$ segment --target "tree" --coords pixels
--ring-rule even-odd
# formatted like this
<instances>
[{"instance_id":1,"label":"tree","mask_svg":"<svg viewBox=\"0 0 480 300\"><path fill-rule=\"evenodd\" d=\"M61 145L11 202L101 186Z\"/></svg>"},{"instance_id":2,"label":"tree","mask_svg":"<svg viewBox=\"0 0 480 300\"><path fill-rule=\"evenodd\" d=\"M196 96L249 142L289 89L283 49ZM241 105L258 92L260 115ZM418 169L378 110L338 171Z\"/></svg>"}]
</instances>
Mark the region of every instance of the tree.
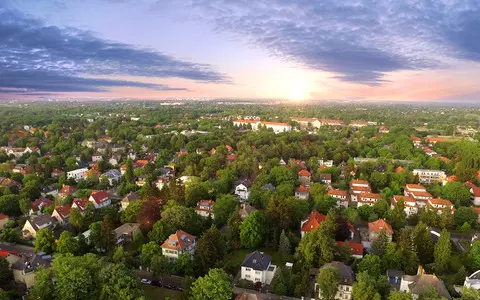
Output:
<instances>
[{"instance_id":1,"label":"tree","mask_svg":"<svg viewBox=\"0 0 480 300\"><path fill-rule=\"evenodd\" d=\"M1 239L4 241L13 243L17 242L20 238L18 233L12 228L4 228L2 232Z\"/></svg>"},{"instance_id":2,"label":"tree","mask_svg":"<svg viewBox=\"0 0 480 300\"><path fill-rule=\"evenodd\" d=\"M404 210L405 206L404 201L403 199L400 199L397 203L394 208L388 212L387 217L388 222L392 227L392 228L395 232L399 232L401 228L405 227L406 221L406 214Z\"/></svg>"},{"instance_id":3,"label":"tree","mask_svg":"<svg viewBox=\"0 0 480 300\"><path fill-rule=\"evenodd\" d=\"M133 235L133 243L137 249L144 244L145 240L145 238L142 232L139 228L138 228L134 230Z\"/></svg>"},{"instance_id":4,"label":"tree","mask_svg":"<svg viewBox=\"0 0 480 300\"><path fill-rule=\"evenodd\" d=\"M375 213L380 217L378 218L385 218L386 216L386 214L389 208L388 202L384 199L382 198L377 201L376 201L374 205L374 209Z\"/></svg>"},{"instance_id":5,"label":"tree","mask_svg":"<svg viewBox=\"0 0 480 300\"><path fill-rule=\"evenodd\" d=\"M480 299L480 291L473 288L469 288L463 287L461 295L462 296L458 299L461 300L475 300Z\"/></svg>"},{"instance_id":6,"label":"tree","mask_svg":"<svg viewBox=\"0 0 480 300\"><path fill-rule=\"evenodd\" d=\"M368 254L364 256L364 257L358 266L359 273L360 272L365 272L370 276L374 278L378 278L380 276L381 272L381 261L379 256Z\"/></svg>"},{"instance_id":7,"label":"tree","mask_svg":"<svg viewBox=\"0 0 480 300\"><path fill-rule=\"evenodd\" d=\"M352 293L353 299L358 300L380 300L381 298L380 294L377 292L376 285L376 279L372 277L366 272L361 272L356 276L357 282L353 286Z\"/></svg>"},{"instance_id":8,"label":"tree","mask_svg":"<svg viewBox=\"0 0 480 300\"><path fill-rule=\"evenodd\" d=\"M330 300L335 300L335 296L338 291L339 281L339 277L337 269L333 267L322 267L317 277L317 283L318 283L321 295L321 299Z\"/></svg>"},{"instance_id":9,"label":"tree","mask_svg":"<svg viewBox=\"0 0 480 300\"><path fill-rule=\"evenodd\" d=\"M384 268L389 269L401 269L402 267L403 254L401 249L399 247L398 248L396 243L389 243L387 246L384 257L383 258L383 264Z\"/></svg>"},{"instance_id":10,"label":"tree","mask_svg":"<svg viewBox=\"0 0 480 300\"><path fill-rule=\"evenodd\" d=\"M55 292L55 287L52 280L54 276L53 268L45 268L42 266L40 266L35 273L35 284L33 288L33 294L36 299L44 300L48 300L54 298Z\"/></svg>"},{"instance_id":11,"label":"tree","mask_svg":"<svg viewBox=\"0 0 480 300\"><path fill-rule=\"evenodd\" d=\"M128 269L125 265L119 264L110 264L100 270L99 276L100 294L99 299L104 300L113 299L126 300L143 299L143 290L140 286L139 280L132 270Z\"/></svg>"},{"instance_id":12,"label":"tree","mask_svg":"<svg viewBox=\"0 0 480 300\"><path fill-rule=\"evenodd\" d=\"M291 252L291 244L284 230L283 229L280 236L279 247L279 252L283 255L289 255Z\"/></svg>"},{"instance_id":13,"label":"tree","mask_svg":"<svg viewBox=\"0 0 480 300\"><path fill-rule=\"evenodd\" d=\"M141 251L141 256L140 254L141 262L142 266L149 267L150 267L152 260L152 259L155 255L159 255L161 253L161 249L159 245L152 241L148 243L143 245Z\"/></svg>"},{"instance_id":14,"label":"tree","mask_svg":"<svg viewBox=\"0 0 480 300\"><path fill-rule=\"evenodd\" d=\"M357 210L358 214L362 220L366 221L370 221L371 220L371 216L375 214L374 209L374 208L368 205L361 205Z\"/></svg>"},{"instance_id":15,"label":"tree","mask_svg":"<svg viewBox=\"0 0 480 300\"><path fill-rule=\"evenodd\" d=\"M131 158L128 158L126 162L126 170L124 176L127 183L133 183L134 179L133 164L133 162Z\"/></svg>"},{"instance_id":16,"label":"tree","mask_svg":"<svg viewBox=\"0 0 480 300\"><path fill-rule=\"evenodd\" d=\"M418 300L444 300L438 295L438 291L433 287L428 287L419 295Z\"/></svg>"},{"instance_id":17,"label":"tree","mask_svg":"<svg viewBox=\"0 0 480 300\"><path fill-rule=\"evenodd\" d=\"M13 274L11 270L10 271L9 263L5 258L1 257L0 258L0 287L2 287L4 283L6 283L13 278Z\"/></svg>"},{"instance_id":18,"label":"tree","mask_svg":"<svg viewBox=\"0 0 480 300\"><path fill-rule=\"evenodd\" d=\"M150 268L154 274L154 275L163 274L171 274L173 270L172 269L172 265L168 260L168 258L160 254L155 254L151 259Z\"/></svg>"},{"instance_id":19,"label":"tree","mask_svg":"<svg viewBox=\"0 0 480 300\"><path fill-rule=\"evenodd\" d=\"M412 300L412 298L411 294L395 290L391 292L388 298L388 300Z\"/></svg>"},{"instance_id":20,"label":"tree","mask_svg":"<svg viewBox=\"0 0 480 300\"><path fill-rule=\"evenodd\" d=\"M440 274L442 274L448 270L448 267L451 256L451 250L450 233L444 228L440 234L439 239L437 243L434 247L434 252L435 270Z\"/></svg>"},{"instance_id":21,"label":"tree","mask_svg":"<svg viewBox=\"0 0 480 300\"><path fill-rule=\"evenodd\" d=\"M141 211L137 214L137 218L136 219L139 224L140 222L140 228L145 231L150 231L155 223L156 221L160 219L160 209L158 203L154 200L149 200L144 202Z\"/></svg>"},{"instance_id":22,"label":"tree","mask_svg":"<svg viewBox=\"0 0 480 300\"><path fill-rule=\"evenodd\" d=\"M326 263L331 262L333 259L336 246L334 236L335 230L335 226L329 225L328 219L334 219L327 216L327 220L323 222L320 226L318 230L318 240L320 247L320 251L321 255L320 256L321 262ZM336 222L333 220L333 225Z\"/></svg>"},{"instance_id":23,"label":"tree","mask_svg":"<svg viewBox=\"0 0 480 300\"><path fill-rule=\"evenodd\" d=\"M4 195L0 197L0 213L2 213L9 216L16 216L20 215L21 212L19 204L19 197L20 196L11 194L9 195Z\"/></svg>"},{"instance_id":24,"label":"tree","mask_svg":"<svg viewBox=\"0 0 480 300\"><path fill-rule=\"evenodd\" d=\"M464 223L468 223L471 227L477 226L476 225L478 219L478 215L477 214L472 208L468 207L461 207L454 211L454 220L457 227L461 227Z\"/></svg>"},{"instance_id":25,"label":"tree","mask_svg":"<svg viewBox=\"0 0 480 300\"><path fill-rule=\"evenodd\" d=\"M240 240L242 245L247 248L252 249L258 248L260 244L264 239L265 227L265 219L262 213L258 211L253 211L243 222L240 226Z\"/></svg>"},{"instance_id":26,"label":"tree","mask_svg":"<svg viewBox=\"0 0 480 300\"><path fill-rule=\"evenodd\" d=\"M60 236L57 246L57 252L64 254L70 253L75 255L78 251L78 242L76 238L68 231L63 231Z\"/></svg>"},{"instance_id":27,"label":"tree","mask_svg":"<svg viewBox=\"0 0 480 300\"><path fill-rule=\"evenodd\" d=\"M199 239L196 246L194 257L195 268L198 274L203 274L207 272L211 267L216 265L219 260L223 259L225 246L225 242L219 230L212 224L212 227L206 231Z\"/></svg>"},{"instance_id":28,"label":"tree","mask_svg":"<svg viewBox=\"0 0 480 300\"><path fill-rule=\"evenodd\" d=\"M372 249L374 254L379 255L377 256L383 257L385 254L388 245L390 241L388 236L385 230L383 230L371 244Z\"/></svg>"},{"instance_id":29,"label":"tree","mask_svg":"<svg viewBox=\"0 0 480 300\"><path fill-rule=\"evenodd\" d=\"M442 193L441 195L443 199L447 199L454 203L456 207L466 206L470 206L470 193L469 188L462 183L457 181L453 182L448 182L442 189Z\"/></svg>"},{"instance_id":30,"label":"tree","mask_svg":"<svg viewBox=\"0 0 480 300\"><path fill-rule=\"evenodd\" d=\"M11 300L9 293L8 293L2 289L0 287L0 300Z\"/></svg>"},{"instance_id":31,"label":"tree","mask_svg":"<svg viewBox=\"0 0 480 300\"><path fill-rule=\"evenodd\" d=\"M21 211L23 215L28 215L32 207L32 203L30 199L28 198L21 198L19 201L19 206Z\"/></svg>"},{"instance_id":32,"label":"tree","mask_svg":"<svg viewBox=\"0 0 480 300\"><path fill-rule=\"evenodd\" d=\"M137 217L137 216L141 211L143 207L143 202L141 201L134 201L130 203L129 203L122 215L121 220L122 218L122 222L127 222L131 223L136 221Z\"/></svg>"},{"instance_id":33,"label":"tree","mask_svg":"<svg viewBox=\"0 0 480 300\"><path fill-rule=\"evenodd\" d=\"M211 269L208 274L203 277L199 277L192 285L191 290L191 295L190 299L195 300L230 300L232 296L232 290L229 276L221 269Z\"/></svg>"},{"instance_id":34,"label":"tree","mask_svg":"<svg viewBox=\"0 0 480 300\"><path fill-rule=\"evenodd\" d=\"M232 195L220 195L216 200L213 209L214 209L215 217L215 223L219 226L223 226L227 221L232 212L235 211L236 208L238 204L238 200Z\"/></svg>"},{"instance_id":35,"label":"tree","mask_svg":"<svg viewBox=\"0 0 480 300\"><path fill-rule=\"evenodd\" d=\"M420 221L415 228L413 232L413 243L415 251L422 265L425 265L429 263L433 260L433 244L430 233L427 226L422 222Z\"/></svg>"},{"instance_id":36,"label":"tree","mask_svg":"<svg viewBox=\"0 0 480 300\"><path fill-rule=\"evenodd\" d=\"M40 252L51 253L55 251L56 247L55 238L51 230L47 228L42 228L37 232L35 244L35 252Z\"/></svg>"},{"instance_id":37,"label":"tree","mask_svg":"<svg viewBox=\"0 0 480 300\"><path fill-rule=\"evenodd\" d=\"M118 246L120 247L117 247L112 258L113 262L116 263L125 263L125 258L126 260L125 253L124 249L122 245Z\"/></svg>"},{"instance_id":38,"label":"tree","mask_svg":"<svg viewBox=\"0 0 480 300\"><path fill-rule=\"evenodd\" d=\"M470 249L469 254L469 258L471 265L472 269L476 270L480 269L480 241L475 241Z\"/></svg>"},{"instance_id":39,"label":"tree","mask_svg":"<svg viewBox=\"0 0 480 300\"><path fill-rule=\"evenodd\" d=\"M80 211L77 207L75 207L71 209L70 216L70 223L72 226L77 232L82 231L82 230L85 226L84 218Z\"/></svg>"}]
</instances>

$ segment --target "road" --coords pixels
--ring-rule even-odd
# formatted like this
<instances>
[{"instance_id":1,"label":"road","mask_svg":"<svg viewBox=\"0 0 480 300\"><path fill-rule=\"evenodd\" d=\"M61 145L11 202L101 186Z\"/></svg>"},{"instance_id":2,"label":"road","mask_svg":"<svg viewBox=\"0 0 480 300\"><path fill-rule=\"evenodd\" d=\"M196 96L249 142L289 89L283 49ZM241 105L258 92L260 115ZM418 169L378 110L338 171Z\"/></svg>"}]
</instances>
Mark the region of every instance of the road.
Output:
<instances>
[{"instance_id":1,"label":"road","mask_svg":"<svg viewBox=\"0 0 480 300\"><path fill-rule=\"evenodd\" d=\"M16 252L21 255L29 257L33 257L34 253L34 247L20 244L15 244L3 242L0 242L0 249L8 251L11 251Z\"/></svg>"},{"instance_id":2,"label":"road","mask_svg":"<svg viewBox=\"0 0 480 300\"><path fill-rule=\"evenodd\" d=\"M154 276L153 273L145 270L135 270L136 274L141 278L149 279L149 280L161 282L163 286L171 286L177 288L182 288L182 283L183 277L170 275L160 275Z\"/></svg>"}]
</instances>

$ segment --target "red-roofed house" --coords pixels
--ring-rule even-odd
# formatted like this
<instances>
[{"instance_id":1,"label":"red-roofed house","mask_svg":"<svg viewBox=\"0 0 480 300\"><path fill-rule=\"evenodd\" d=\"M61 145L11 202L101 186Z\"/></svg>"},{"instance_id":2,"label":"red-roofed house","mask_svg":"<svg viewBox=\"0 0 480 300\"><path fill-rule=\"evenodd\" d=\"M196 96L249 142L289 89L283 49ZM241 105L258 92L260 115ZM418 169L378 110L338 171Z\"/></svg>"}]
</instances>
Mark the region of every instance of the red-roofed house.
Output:
<instances>
[{"instance_id":1,"label":"red-roofed house","mask_svg":"<svg viewBox=\"0 0 480 300\"><path fill-rule=\"evenodd\" d=\"M236 160L236 156L233 154L228 154L226 159L227 161L232 162Z\"/></svg>"},{"instance_id":2,"label":"red-roofed house","mask_svg":"<svg viewBox=\"0 0 480 300\"><path fill-rule=\"evenodd\" d=\"M102 191L95 191L93 192L92 192L89 198L89 201L92 202L95 207L95 208L99 208L109 206L111 203L110 195L108 192Z\"/></svg>"},{"instance_id":3,"label":"red-roofed house","mask_svg":"<svg viewBox=\"0 0 480 300\"><path fill-rule=\"evenodd\" d=\"M369 182L366 180L352 180L350 183L350 187L351 201L356 202L358 201L358 196L362 193L371 193L371 188Z\"/></svg>"},{"instance_id":4,"label":"red-roofed house","mask_svg":"<svg viewBox=\"0 0 480 300\"><path fill-rule=\"evenodd\" d=\"M477 223L480 224L480 208L478 207L472 207L472 210L476 213L477 213L478 216Z\"/></svg>"},{"instance_id":5,"label":"red-roofed house","mask_svg":"<svg viewBox=\"0 0 480 300\"><path fill-rule=\"evenodd\" d=\"M328 195L336 199L337 201L337 207L339 207L348 208L349 202L348 195L347 191L341 190L329 190L328 193Z\"/></svg>"},{"instance_id":6,"label":"red-roofed house","mask_svg":"<svg viewBox=\"0 0 480 300\"><path fill-rule=\"evenodd\" d=\"M309 189L303 185L301 185L296 189L295 193L295 197L298 199L307 200L309 196Z\"/></svg>"},{"instance_id":7,"label":"red-roofed house","mask_svg":"<svg viewBox=\"0 0 480 300\"><path fill-rule=\"evenodd\" d=\"M358 195L358 206L356 207L362 207L360 206L366 205L373 206L381 197L381 195L376 193L363 192Z\"/></svg>"},{"instance_id":8,"label":"red-roofed house","mask_svg":"<svg viewBox=\"0 0 480 300\"><path fill-rule=\"evenodd\" d=\"M302 170L298 172L298 174L301 185L309 186L310 184L311 177L311 173L307 170Z\"/></svg>"},{"instance_id":9,"label":"red-roofed house","mask_svg":"<svg viewBox=\"0 0 480 300\"><path fill-rule=\"evenodd\" d=\"M75 198L73 201L71 208L75 208L79 209L80 212L83 212L85 209L88 203L89 203L88 198Z\"/></svg>"},{"instance_id":10,"label":"red-roofed house","mask_svg":"<svg viewBox=\"0 0 480 300\"><path fill-rule=\"evenodd\" d=\"M412 141L415 147L420 147L421 145L421 138L413 136L410 137L410 138Z\"/></svg>"},{"instance_id":11,"label":"red-roofed house","mask_svg":"<svg viewBox=\"0 0 480 300\"><path fill-rule=\"evenodd\" d=\"M418 211L419 207L416 201L410 196L395 195L392 199L391 204L391 209L393 209L401 198L404 202L404 210L407 216L407 217L418 214Z\"/></svg>"},{"instance_id":12,"label":"red-roofed house","mask_svg":"<svg viewBox=\"0 0 480 300\"><path fill-rule=\"evenodd\" d=\"M167 257L171 261L175 261L180 255L184 253L189 253L191 256L194 253L196 244L196 237L185 232L181 230L177 230L174 234L170 235L168 239L161 245L162 250L162 254Z\"/></svg>"},{"instance_id":13,"label":"red-roofed house","mask_svg":"<svg viewBox=\"0 0 480 300\"><path fill-rule=\"evenodd\" d=\"M445 140L445 138L435 137L429 137L431 138L427 138L426 141L430 146L434 145L438 142L446 141Z\"/></svg>"},{"instance_id":14,"label":"red-roofed house","mask_svg":"<svg viewBox=\"0 0 480 300\"><path fill-rule=\"evenodd\" d=\"M437 198L433 199L433 198L428 200L428 208L431 209L435 210L438 214L442 214L444 209L449 208L451 209L452 213L455 211L455 207L454 206L451 202L450 200L440 199Z\"/></svg>"},{"instance_id":15,"label":"red-roofed house","mask_svg":"<svg viewBox=\"0 0 480 300\"><path fill-rule=\"evenodd\" d=\"M51 216L57 220L59 224L65 224L69 222L69 218L71 209L71 205L67 204L63 206L56 206Z\"/></svg>"},{"instance_id":16,"label":"red-roofed house","mask_svg":"<svg viewBox=\"0 0 480 300\"><path fill-rule=\"evenodd\" d=\"M364 248L362 243L357 243L346 241L347 242L338 241L336 242L337 246L337 247L341 247L344 245L345 245L349 246L352 251L352 257L359 259L363 258L363 254Z\"/></svg>"},{"instance_id":17,"label":"red-roofed house","mask_svg":"<svg viewBox=\"0 0 480 300\"><path fill-rule=\"evenodd\" d=\"M389 238L389 242L393 241L392 240L393 231L391 226L383 219L376 220L378 221L368 223L369 229L369 239L371 242L375 240L381 232L385 231L387 234Z\"/></svg>"},{"instance_id":18,"label":"red-roofed house","mask_svg":"<svg viewBox=\"0 0 480 300\"><path fill-rule=\"evenodd\" d=\"M76 191L77 190L73 187L69 185L64 185L60 191L59 191L58 195L59 199L63 200L64 199L68 196L74 194Z\"/></svg>"},{"instance_id":19,"label":"red-roofed house","mask_svg":"<svg viewBox=\"0 0 480 300\"><path fill-rule=\"evenodd\" d=\"M1 214L0 212L0 229L3 229L5 227L9 220L9 216L4 214Z\"/></svg>"},{"instance_id":20,"label":"red-roofed house","mask_svg":"<svg viewBox=\"0 0 480 300\"><path fill-rule=\"evenodd\" d=\"M312 211L307 217L307 219L301 222L301 237L303 238L305 234L305 233L314 231L319 227L322 222L326 220L326 216L316 211Z\"/></svg>"},{"instance_id":21,"label":"red-roofed house","mask_svg":"<svg viewBox=\"0 0 480 300\"><path fill-rule=\"evenodd\" d=\"M474 206L480 206L480 187L478 187L471 182L465 182L465 184L470 190L471 196L471 200Z\"/></svg>"},{"instance_id":22,"label":"red-roofed house","mask_svg":"<svg viewBox=\"0 0 480 300\"><path fill-rule=\"evenodd\" d=\"M214 210L213 210L215 202L211 200L201 200L197 203L196 208L196 213L204 217L211 217L213 220L214 218Z\"/></svg>"},{"instance_id":23,"label":"red-roofed house","mask_svg":"<svg viewBox=\"0 0 480 300\"><path fill-rule=\"evenodd\" d=\"M33 202L32 201L31 211L30 209L29 215L39 214L44 208L54 205L54 202L51 200L44 198L40 199L38 199Z\"/></svg>"}]
</instances>

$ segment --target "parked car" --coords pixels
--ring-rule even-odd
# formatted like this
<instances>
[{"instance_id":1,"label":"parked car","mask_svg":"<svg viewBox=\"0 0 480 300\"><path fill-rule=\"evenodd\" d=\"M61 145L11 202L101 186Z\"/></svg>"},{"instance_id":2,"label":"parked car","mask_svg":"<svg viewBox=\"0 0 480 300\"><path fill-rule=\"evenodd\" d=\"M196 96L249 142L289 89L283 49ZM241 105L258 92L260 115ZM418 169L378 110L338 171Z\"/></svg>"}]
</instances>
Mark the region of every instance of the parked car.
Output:
<instances>
[{"instance_id":1,"label":"parked car","mask_svg":"<svg viewBox=\"0 0 480 300\"><path fill-rule=\"evenodd\" d=\"M146 284L151 284L152 282L152 281L148 279L142 278L141 281L141 283Z\"/></svg>"}]
</instances>

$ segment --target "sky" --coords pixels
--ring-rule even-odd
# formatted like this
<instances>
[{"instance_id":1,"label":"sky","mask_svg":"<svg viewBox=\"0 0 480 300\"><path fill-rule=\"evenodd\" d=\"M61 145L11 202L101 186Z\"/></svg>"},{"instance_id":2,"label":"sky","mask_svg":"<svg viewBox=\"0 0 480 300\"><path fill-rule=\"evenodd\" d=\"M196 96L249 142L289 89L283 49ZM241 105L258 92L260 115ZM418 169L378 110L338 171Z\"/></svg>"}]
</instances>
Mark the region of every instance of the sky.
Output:
<instances>
[{"instance_id":1,"label":"sky","mask_svg":"<svg viewBox=\"0 0 480 300\"><path fill-rule=\"evenodd\" d=\"M391 101L465 101L480 102L480 0L322 0L75 0L0 0L0 99L45 97L50 98L120 98L142 99L195 98L279 99L303 102L329 100Z\"/></svg>"}]
</instances>

